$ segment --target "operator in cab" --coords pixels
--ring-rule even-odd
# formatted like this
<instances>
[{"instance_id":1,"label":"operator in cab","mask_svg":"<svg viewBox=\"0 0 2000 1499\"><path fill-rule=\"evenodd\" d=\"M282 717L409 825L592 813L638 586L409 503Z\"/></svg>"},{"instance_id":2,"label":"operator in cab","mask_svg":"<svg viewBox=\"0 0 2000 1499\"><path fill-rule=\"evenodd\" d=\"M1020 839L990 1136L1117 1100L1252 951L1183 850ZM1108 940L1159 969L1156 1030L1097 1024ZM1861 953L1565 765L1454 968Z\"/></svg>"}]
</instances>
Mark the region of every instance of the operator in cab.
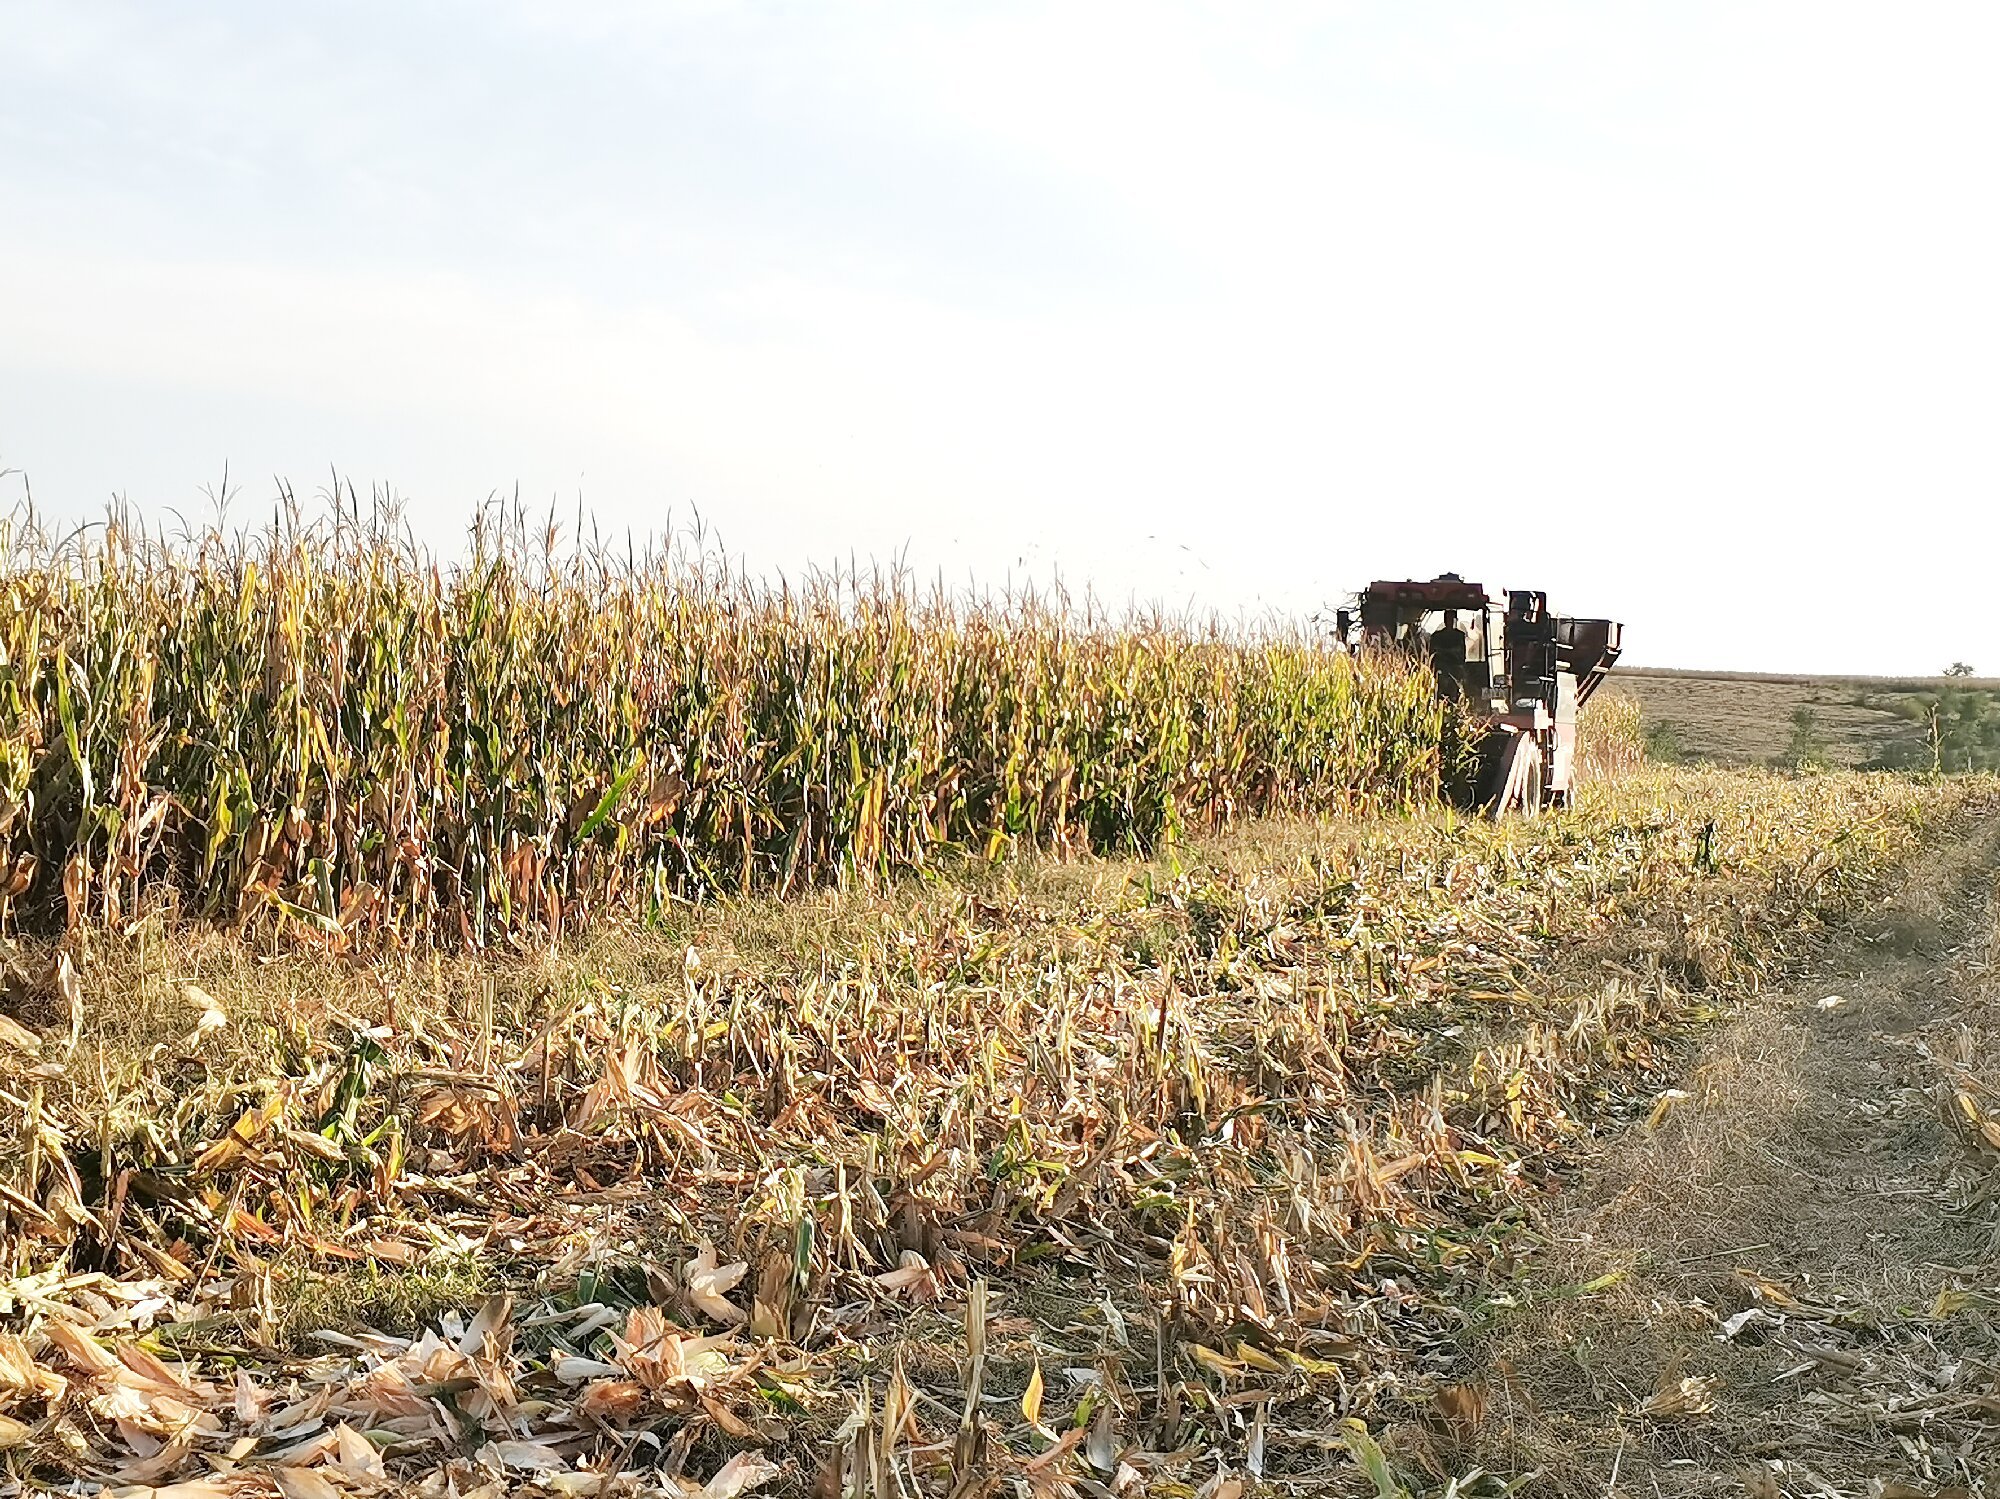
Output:
<instances>
[{"instance_id":1,"label":"operator in cab","mask_svg":"<svg viewBox=\"0 0 2000 1499\"><path fill-rule=\"evenodd\" d=\"M1429 636L1428 645L1433 669L1441 689L1453 697L1460 695L1463 690L1468 645L1467 634L1460 628L1457 610L1446 610L1442 625Z\"/></svg>"}]
</instances>

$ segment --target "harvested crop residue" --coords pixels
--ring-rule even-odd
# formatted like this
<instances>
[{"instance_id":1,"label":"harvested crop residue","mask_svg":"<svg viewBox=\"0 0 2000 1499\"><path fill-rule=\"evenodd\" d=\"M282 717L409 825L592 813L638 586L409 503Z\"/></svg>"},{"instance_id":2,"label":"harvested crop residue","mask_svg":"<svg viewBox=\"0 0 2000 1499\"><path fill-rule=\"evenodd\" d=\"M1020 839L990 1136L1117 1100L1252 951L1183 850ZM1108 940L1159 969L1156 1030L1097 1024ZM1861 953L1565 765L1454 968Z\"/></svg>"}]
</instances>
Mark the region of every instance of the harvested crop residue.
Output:
<instances>
[{"instance_id":1,"label":"harvested crop residue","mask_svg":"<svg viewBox=\"0 0 2000 1499\"><path fill-rule=\"evenodd\" d=\"M1571 815L1497 827L1438 816L1318 825L1261 823L1155 861L969 862L900 884L696 908L561 951L495 958L257 946L233 933L144 922L13 952L0 1040L0 1213L11 1274L0 1285L0 1483L194 1498L359 1493L637 1495L1013 1493L1136 1496L1500 1491L1502 1460L1561 1463L1555 1414L1523 1415L1537 1372L1517 1349L1512 1382L1467 1353L1493 1331L1497 1291L1539 1284L1540 1230L1604 1131L1658 1108L1662 1132L1698 1116L1682 1067L1696 1029L1815 957L1917 862L1951 848L1987 784L1678 773L1638 776ZM1698 1443L1739 1394L1728 1370L1693 1361L1627 1389L1614 1373L1578 1431ZM1790 1310L1772 1335L1851 1355L1842 1326ZM1818 1308L1818 1288L1770 1263L1764 1295ZM1985 1316L1963 1280L1938 1333ZM1576 1387L1585 1349L1544 1371Z\"/></svg>"},{"instance_id":2,"label":"harvested crop residue","mask_svg":"<svg viewBox=\"0 0 2000 1499\"><path fill-rule=\"evenodd\" d=\"M1995 1163L2000 1160L2000 1060L1992 899L2000 823L1990 819L1965 842L1930 862L1809 979L1759 1005L1713 1040L1680 1090L1662 1093L1649 1118L1588 1171L1580 1201L1552 1221L1559 1242L1474 1354L1487 1399L1482 1445L1496 1467L1546 1475L1525 1490L1566 1496L1747 1494L1756 1499L1923 1499L2000 1494L2000 1275Z\"/></svg>"}]
</instances>

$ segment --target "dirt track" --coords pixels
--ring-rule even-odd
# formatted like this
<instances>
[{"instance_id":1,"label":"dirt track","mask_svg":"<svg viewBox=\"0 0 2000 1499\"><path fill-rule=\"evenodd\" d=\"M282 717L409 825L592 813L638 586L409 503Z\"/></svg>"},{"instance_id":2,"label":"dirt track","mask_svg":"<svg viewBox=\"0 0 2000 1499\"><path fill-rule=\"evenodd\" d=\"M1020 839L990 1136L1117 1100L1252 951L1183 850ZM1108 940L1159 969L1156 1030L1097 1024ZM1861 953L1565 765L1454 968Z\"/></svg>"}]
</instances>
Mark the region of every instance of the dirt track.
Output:
<instances>
[{"instance_id":1,"label":"dirt track","mask_svg":"<svg viewBox=\"0 0 2000 1499\"><path fill-rule=\"evenodd\" d=\"M1762 997L1705 1048L1676 1096L1664 1095L1649 1122L1612 1145L1550 1225L1557 1242L1538 1288L1485 1349L1488 1467L1515 1474L1543 1470L1524 1492L1565 1496L1746 1495L1759 1499L2000 1495L2000 1293L1991 1156L1957 1094L1986 1117L2000 1107L1979 1081L1995 1079L1994 867L2000 856L2000 818L1987 817L1927 862L1813 974L1785 994Z\"/></svg>"}]
</instances>

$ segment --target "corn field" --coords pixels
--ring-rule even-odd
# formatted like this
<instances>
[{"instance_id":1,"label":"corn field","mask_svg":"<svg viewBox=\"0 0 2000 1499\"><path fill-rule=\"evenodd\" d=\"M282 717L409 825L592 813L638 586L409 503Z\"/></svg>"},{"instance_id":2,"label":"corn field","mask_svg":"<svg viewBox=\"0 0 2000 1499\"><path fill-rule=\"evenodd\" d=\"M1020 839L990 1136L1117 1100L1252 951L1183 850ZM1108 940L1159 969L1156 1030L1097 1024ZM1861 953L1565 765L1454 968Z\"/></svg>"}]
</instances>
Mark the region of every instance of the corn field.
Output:
<instances>
[{"instance_id":1,"label":"corn field","mask_svg":"<svg viewBox=\"0 0 2000 1499\"><path fill-rule=\"evenodd\" d=\"M243 925L272 921L336 940L441 938L478 944L559 934L607 906L646 910L720 890L788 890L845 873L921 866L951 848L992 855L1018 842L1059 849L1136 851L1249 814L1404 808L1436 795L1444 725L1427 674L1400 660L1355 661L1298 632L1235 632L1152 616L1116 618L1039 597L963 598L875 571L818 575L799 585L753 581L697 545L618 557L531 541L520 526L476 526L467 561L448 567L382 522L279 520L247 537L212 531L168 541L114 522L63 538L20 515L0 534L0 930L125 921L152 903Z\"/></svg>"}]
</instances>

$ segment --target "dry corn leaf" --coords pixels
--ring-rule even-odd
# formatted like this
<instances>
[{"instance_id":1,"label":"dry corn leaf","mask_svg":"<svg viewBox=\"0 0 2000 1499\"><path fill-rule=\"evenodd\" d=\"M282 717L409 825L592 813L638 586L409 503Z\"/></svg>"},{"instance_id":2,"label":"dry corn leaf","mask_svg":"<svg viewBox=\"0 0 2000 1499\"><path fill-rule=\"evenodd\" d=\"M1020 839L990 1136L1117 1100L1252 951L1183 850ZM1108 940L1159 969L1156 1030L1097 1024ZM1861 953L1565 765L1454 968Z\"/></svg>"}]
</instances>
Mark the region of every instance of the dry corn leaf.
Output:
<instances>
[{"instance_id":1,"label":"dry corn leaf","mask_svg":"<svg viewBox=\"0 0 2000 1499\"><path fill-rule=\"evenodd\" d=\"M509 1439L490 1442L481 1448L481 1454L512 1470L549 1472L565 1470L570 1465L557 1449L547 1443L533 1440Z\"/></svg>"},{"instance_id":2,"label":"dry corn leaf","mask_svg":"<svg viewBox=\"0 0 2000 1499\"><path fill-rule=\"evenodd\" d=\"M1639 1415L1654 1419L1674 1419L1707 1414L1714 1409L1716 1395L1723 1383L1719 1376L1688 1376L1666 1382L1636 1408Z\"/></svg>"},{"instance_id":3,"label":"dry corn leaf","mask_svg":"<svg viewBox=\"0 0 2000 1499\"><path fill-rule=\"evenodd\" d=\"M51 1319L42 1329L43 1336L52 1344L80 1371L99 1379L121 1371L123 1367L117 1356L72 1323L62 1319Z\"/></svg>"},{"instance_id":4,"label":"dry corn leaf","mask_svg":"<svg viewBox=\"0 0 2000 1499\"><path fill-rule=\"evenodd\" d=\"M372 1478L386 1478L386 1469L379 1449L363 1435L344 1421L335 1427L336 1449L330 1465L346 1473Z\"/></svg>"},{"instance_id":5,"label":"dry corn leaf","mask_svg":"<svg viewBox=\"0 0 2000 1499\"><path fill-rule=\"evenodd\" d=\"M1739 1269L1735 1274L1749 1289L1759 1303L1782 1310L1796 1310L1800 1304L1787 1285L1747 1270Z\"/></svg>"},{"instance_id":6,"label":"dry corn leaf","mask_svg":"<svg viewBox=\"0 0 2000 1499\"><path fill-rule=\"evenodd\" d=\"M194 1169L197 1174L218 1171L234 1164L243 1157L247 1149L265 1133L282 1115L285 1101L281 1091L274 1088L264 1102L244 1111L227 1132L203 1151L194 1161Z\"/></svg>"},{"instance_id":7,"label":"dry corn leaf","mask_svg":"<svg viewBox=\"0 0 2000 1499\"><path fill-rule=\"evenodd\" d=\"M245 1491L240 1484L223 1477L215 1477L180 1481L157 1487L144 1487L126 1491L120 1495L120 1499L241 1499ZM329 1486L326 1492L334 1494L337 1499L346 1499L342 1494ZM319 1495L307 1495L301 1499L320 1499Z\"/></svg>"},{"instance_id":8,"label":"dry corn leaf","mask_svg":"<svg viewBox=\"0 0 2000 1499\"><path fill-rule=\"evenodd\" d=\"M726 1294L741 1282L749 1268L747 1261L718 1266L715 1250L711 1244L702 1242L694 1258L685 1265L685 1283L689 1299L698 1309L716 1321L733 1327L746 1321L746 1314L726 1299Z\"/></svg>"},{"instance_id":9,"label":"dry corn leaf","mask_svg":"<svg viewBox=\"0 0 2000 1499\"><path fill-rule=\"evenodd\" d=\"M782 1468L760 1455L745 1453L731 1457L700 1491L700 1499L730 1499L759 1487L782 1474Z\"/></svg>"},{"instance_id":10,"label":"dry corn leaf","mask_svg":"<svg viewBox=\"0 0 2000 1499\"><path fill-rule=\"evenodd\" d=\"M0 1332L0 1396L20 1396L54 1403L63 1400L69 1386L69 1380L36 1359L18 1333ZM93 1368L100 1350L95 1350L87 1355ZM75 1334L75 1329L63 1323L65 1335ZM51 1335L55 1324L50 1323Z\"/></svg>"},{"instance_id":11,"label":"dry corn leaf","mask_svg":"<svg viewBox=\"0 0 2000 1499\"><path fill-rule=\"evenodd\" d=\"M645 1404L645 1388L634 1380L598 1379L587 1385L574 1404L578 1414L590 1419L604 1422L614 1427L624 1425L633 1419Z\"/></svg>"},{"instance_id":12,"label":"dry corn leaf","mask_svg":"<svg viewBox=\"0 0 2000 1499\"><path fill-rule=\"evenodd\" d=\"M617 1379L624 1372L616 1365L575 1355L563 1354L555 1358L550 1367L562 1383L573 1387L598 1379Z\"/></svg>"},{"instance_id":13,"label":"dry corn leaf","mask_svg":"<svg viewBox=\"0 0 2000 1499\"><path fill-rule=\"evenodd\" d=\"M922 1254L914 1250L903 1250L897 1268L874 1276L874 1283L886 1290L897 1293L921 1304L933 1303L940 1298L942 1291L935 1270Z\"/></svg>"},{"instance_id":14,"label":"dry corn leaf","mask_svg":"<svg viewBox=\"0 0 2000 1499\"><path fill-rule=\"evenodd\" d=\"M1677 1088L1668 1088L1658 1095L1644 1125L1649 1130L1657 1129L1665 1120L1670 1112L1676 1105L1689 1099L1691 1095L1688 1091Z\"/></svg>"},{"instance_id":15,"label":"dry corn leaf","mask_svg":"<svg viewBox=\"0 0 2000 1499\"><path fill-rule=\"evenodd\" d=\"M1242 1373L1244 1364L1202 1344L1191 1343L1184 1345L1184 1351L1206 1370L1225 1378Z\"/></svg>"},{"instance_id":16,"label":"dry corn leaf","mask_svg":"<svg viewBox=\"0 0 2000 1499\"><path fill-rule=\"evenodd\" d=\"M345 1491L321 1473L310 1468L294 1464L285 1464L270 1469L270 1474L284 1495L284 1499L346 1499ZM226 1496L232 1491L226 1486L217 1492Z\"/></svg>"},{"instance_id":17,"label":"dry corn leaf","mask_svg":"<svg viewBox=\"0 0 2000 1499\"><path fill-rule=\"evenodd\" d=\"M1084 1448L1086 1459L1099 1474L1108 1475L1114 1472L1120 1459L1112 1423L1112 1408L1109 1401L1099 1401Z\"/></svg>"},{"instance_id":18,"label":"dry corn leaf","mask_svg":"<svg viewBox=\"0 0 2000 1499\"><path fill-rule=\"evenodd\" d=\"M1468 1384L1455 1384L1440 1390L1437 1401L1439 1410L1457 1438L1462 1441L1469 1440L1483 1419L1485 1404L1484 1394L1477 1386Z\"/></svg>"},{"instance_id":19,"label":"dry corn leaf","mask_svg":"<svg viewBox=\"0 0 2000 1499\"><path fill-rule=\"evenodd\" d=\"M1071 1427L1052 1446L1023 1465L1024 1470L1032 1479L1056 1468L1082 1444L1085 1434L1081 1428Z\"/></svg>"},{"instance_id":20,"label":"dry corn leaf","mask_svg":"<svg viewBox=\"0 0 2000 1499\"><path fill-rule=\"evenodd\" d=\"M183 985L182 996L198 1012L195 1027L183 1040L183 1046L195 1045L202 1038L226 1028L229 1022L227 1014L215 998L197 984Z\"/></svg>"},{"instance_id":21,"label":"dry corn leaf","mask_svg":"<svg viewBox=\"0 0 2000 1499\"><path fill-rule=\"evenodd\" d=\"M739 1442L749 1442L755 1440L757 1436L755 1429L729 1409L724 1403L708 1392L702 1391L697 1396L697 1405L713 1424L728 1436Z\"/></svg>"},{"instance_id":22,"label":"dry corn leaf","mask_svg":"<svg viewBox=\"0 0 2000 1499\"><path fill-rule=\"evenodd\" d=\"M82 985L75 966L67 952L58 955L54 970L54 985L65 1006L69 1024L69 1046L73 1050L81 1036L85 1017Z\"/></svg>"},{"instance_id":23,"label":"dry corn leaf","mask_svg":"<svg viewBox=\"0 0 2000 1499\"><path fill-rule=\"evenodd\" d=\"M10 1017L0 1013L0 1046L31 1055L39 1054L42 1046L42 1039Z\"/></svg>"}]
</instances>

